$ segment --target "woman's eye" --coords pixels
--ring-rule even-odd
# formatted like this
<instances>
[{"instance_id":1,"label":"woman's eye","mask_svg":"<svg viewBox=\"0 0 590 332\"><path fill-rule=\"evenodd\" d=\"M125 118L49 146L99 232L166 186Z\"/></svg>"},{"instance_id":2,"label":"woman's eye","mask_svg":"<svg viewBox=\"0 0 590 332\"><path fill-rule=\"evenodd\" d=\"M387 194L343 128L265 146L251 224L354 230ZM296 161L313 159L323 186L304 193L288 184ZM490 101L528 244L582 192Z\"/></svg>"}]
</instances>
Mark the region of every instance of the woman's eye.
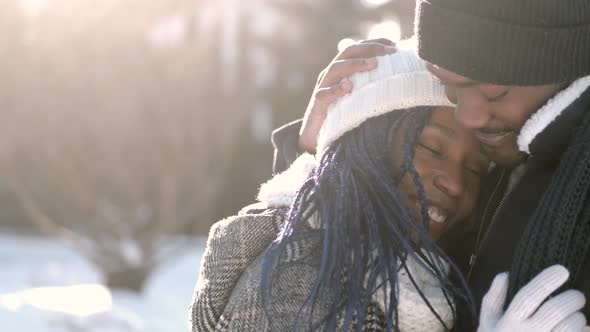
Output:
<instances>
[{"instance_id":1,"label":"woman's eye","mask_svg":"<svg viewBox=\"0 0 590 332\"><path fill-rule=\"evenodd\" d=\"M432 146L430 146L421 142L417 144L419 147L435 155L440 157L443 154L438 149Z\"/></svg>"}]
</instances>

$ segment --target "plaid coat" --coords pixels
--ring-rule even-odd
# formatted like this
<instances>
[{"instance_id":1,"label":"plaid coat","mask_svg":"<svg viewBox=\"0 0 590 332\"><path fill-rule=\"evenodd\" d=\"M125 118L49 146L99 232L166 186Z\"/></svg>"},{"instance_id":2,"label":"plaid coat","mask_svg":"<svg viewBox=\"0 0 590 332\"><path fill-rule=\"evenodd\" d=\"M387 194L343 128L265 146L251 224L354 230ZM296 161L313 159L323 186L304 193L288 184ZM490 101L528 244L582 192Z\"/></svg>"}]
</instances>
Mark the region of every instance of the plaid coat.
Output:
<instances>
[{"instance_id":1,"label":"plaid coat","mask_svg":"<svg viewBox=\"0 0 590 332\"><path fill-rule=\"evenodd\" d=\"M241 276L248 266L252 264L267 246L275 239L282 221L282 214L280 210L256 210L254 206L252 209L245 208L236 216L232 216L213 225L210 231L207 246L201 261L201 267L190 310L190 325L193 332L216 331L221 316L227 304L233 290Z\"/></svg>"},{"instance_id":2,"label":"plaid coat","mask_svg":"<svg viewBox=\"0 0 590 332\"><path fill-rule=\"evenodd\" d=\"M320 309L314 312L313 321L299 322L293 325L296 316L314 284L319 267L320 238L308 237L304 239L296 237L287 245L286 254L276 268L268 315L264 310L260 291L263 251L276 237L286 211L282 209L256 209L256 206L250 206L239 214L215 224L211 229L206 250L202 259L200 273L190 310L191 331L288 331L292 330L305 331L321 329L320 325L324 314ZM362 329L364 331L384 331L387 323L383 312L375 302L369 306L367 318ZM334 288L320 293L318 307L327 307L330 301L337 301Z\"/></svg>"}]
</instances>

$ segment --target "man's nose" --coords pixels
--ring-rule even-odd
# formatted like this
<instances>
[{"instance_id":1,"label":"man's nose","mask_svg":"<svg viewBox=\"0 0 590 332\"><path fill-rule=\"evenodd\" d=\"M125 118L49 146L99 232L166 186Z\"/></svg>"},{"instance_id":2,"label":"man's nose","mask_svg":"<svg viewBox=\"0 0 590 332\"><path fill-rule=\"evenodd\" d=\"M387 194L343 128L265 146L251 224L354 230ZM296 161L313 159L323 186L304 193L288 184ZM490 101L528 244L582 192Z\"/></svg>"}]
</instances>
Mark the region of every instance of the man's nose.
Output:
<instances>
[{"instance_id":1,"label":"man's nose","mask_svg":"<svg viewBox=\"0 0 590 332\"><path fill-rule=\"evenodd\" d=\"M460 123L465 127L472 129L477 129L485 127L491 117L489 109L489 102L478 92L470 88L466 88L464 89L457 89L457 102L454 113L457 120Z\"/></svg>"}]
</instances>

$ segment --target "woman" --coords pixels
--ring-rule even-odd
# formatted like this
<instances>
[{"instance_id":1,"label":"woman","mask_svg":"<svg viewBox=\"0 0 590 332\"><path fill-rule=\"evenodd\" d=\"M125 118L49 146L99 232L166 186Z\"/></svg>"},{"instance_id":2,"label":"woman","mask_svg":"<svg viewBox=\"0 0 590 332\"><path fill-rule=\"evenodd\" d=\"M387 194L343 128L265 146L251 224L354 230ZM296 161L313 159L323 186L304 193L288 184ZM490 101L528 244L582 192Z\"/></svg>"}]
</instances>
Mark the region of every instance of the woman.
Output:
<instances>
[{"instance_id":1,"label":"woman","mask_svg":"<svg viewBox=\"0 0 590 332\"><path fill-rule=\"evenodd\" d=\"M475 306L461 274L436 243L447 228L466 219L472 211L479 192L480 179L487 171L489 164L471 132L457 125L441 87L426 70L423 63L411 52L400 52L380 58L377 70L353 76L354 91L332 107L320 133L317 155L303 154L291 168L262 186L259 196L260 204L217 224L212 228L192 306L193 331L306 331L310 330L415 331L451 330L456 316L456 307L460 304L475 316ZM279 230L279 237L270 245Z\"/></svg>"}]
</instances>

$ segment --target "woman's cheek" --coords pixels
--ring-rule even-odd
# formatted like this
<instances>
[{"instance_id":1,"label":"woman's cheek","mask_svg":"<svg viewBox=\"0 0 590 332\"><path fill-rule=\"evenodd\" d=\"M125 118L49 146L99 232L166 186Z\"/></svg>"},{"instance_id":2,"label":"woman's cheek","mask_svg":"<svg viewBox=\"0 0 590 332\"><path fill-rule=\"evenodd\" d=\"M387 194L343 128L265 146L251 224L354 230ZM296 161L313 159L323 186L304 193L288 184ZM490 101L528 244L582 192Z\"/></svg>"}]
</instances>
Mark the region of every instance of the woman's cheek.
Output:
<instances>
[{"instance_id":1,"label":"woman's cheek","mask_svg":"<svg viewBox=\"0 0 590 332\"><path fill-rule=\"evenodd\" d=\"M419 151L418 150L415 154L414 161L414 165L417 172L421 178L425 178L425 176L427 173L429 162L428 158L425 157L424 154Z\"/></svg>"}]
</instances>

